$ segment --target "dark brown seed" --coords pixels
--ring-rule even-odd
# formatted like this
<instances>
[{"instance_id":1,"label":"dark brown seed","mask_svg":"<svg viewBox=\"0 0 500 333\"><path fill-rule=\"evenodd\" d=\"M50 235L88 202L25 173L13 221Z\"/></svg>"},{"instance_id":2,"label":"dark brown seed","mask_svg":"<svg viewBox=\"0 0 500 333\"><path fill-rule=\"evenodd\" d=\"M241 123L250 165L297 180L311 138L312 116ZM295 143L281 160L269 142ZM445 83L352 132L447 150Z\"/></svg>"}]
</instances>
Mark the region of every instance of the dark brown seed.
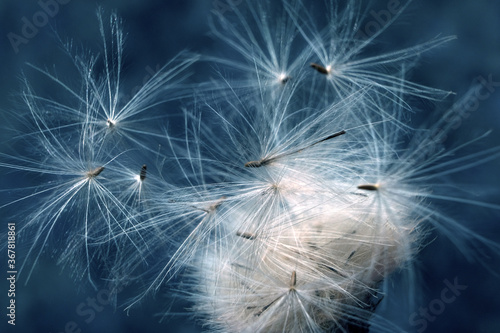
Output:
<instances>
[{"instance_id":1,"label":"dark brown seed","mask_svg":"<svg viewBox=\"0 0 500 333\"><path fill-rule=\"evenodd\" d=\"M379 187L377 184L363 184L365 185L360 185L356 187L359 189L371 191L377 191Z\"/></svg>"},{"instance_id":2,"label":"dark brown seed","mask_svg":"<svg viewBox=\"0 0 500 333\"><path fill-rule=\"evenodd\" d=\"M345 134L346 134L346 132L345 130L341 130L341 131L335 133L323 139L318 141L315 143L310 146L312 146L317 144L328 140L342 135Z\"/></svg>"},{"instance_id":3,"label":"dark brown seed","mask_svg":"<svg viewBox=\"0 0 500 333\"><path fill-rule=\"evenodd\" d=\"M324 67L320 65L315 63L311 63L310 66L317 71L322 74L327 75L329 74L329 71Z\"/></svg>"}]
</instances>

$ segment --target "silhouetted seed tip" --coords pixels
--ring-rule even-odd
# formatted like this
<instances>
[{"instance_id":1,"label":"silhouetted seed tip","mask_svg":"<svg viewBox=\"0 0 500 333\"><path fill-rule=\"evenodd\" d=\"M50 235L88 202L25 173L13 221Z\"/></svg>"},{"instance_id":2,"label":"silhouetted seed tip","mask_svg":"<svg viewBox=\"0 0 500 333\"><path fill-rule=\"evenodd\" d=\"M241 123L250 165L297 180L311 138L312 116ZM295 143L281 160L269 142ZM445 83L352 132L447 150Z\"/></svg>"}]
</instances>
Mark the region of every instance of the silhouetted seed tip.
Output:
<instances>
[{"instance_id":1,"label":"silhouetted seed tip","mask_svg":"<svg viewBox=\"0 0 500 333\"><path fill-rule=\"evenodd\" d=\"M327 75L331 72L326 68L320 65L315 63L311 63L310 66L317 71L322 74Z\"/></svg>"},{"instance_id":2,"label":"silhouetted seed tip","mask_svg":"<svg viewBox=\"0 0 500 333\"><path fill-rule=\"evenodd\" d=\"M291 276L290 285L290 289L295 289L296 283L296 271L293 271Z\"/></svg>"},{"instance_id":3,"label":"silhouetted seed tip","mask_svg":"<svg viewBox=\"0 0 500 333\"><path fill-rule=\"evenodd\" d=\"M336 137L346 134L346 132L345 130L341 130L341 131L335 133L313 144L314 146L315 144L323 142Z\"/></svg>"},{"instance_id":4,"label":"silhouetted seed tip","mask_svg":"<svg viewBox=\"0 0 500 333\"><path fill-rule=\"evenodd\" d=\"M380 188L379 187L377 184L363 184L365 185L360 185L356 187L359 189L371 191L376 191Z\"/></svg>"},{"instance_id":5,"label":"silhouetted seed tip","mask_svg":"<svg viewBox=\"0 0 500 333\"><path fill-rule=\"evenodd\" d=\"M100 167L98 167L93 170L92 170L87 173L87 177L89 178L93 178L98 176L105 168L102 166Z\"/></svg>"},{"instance_id":6,"label":"silhouetted seed tip","mask_svg":"<svg viewBox=\"0 0 500 333\"><path fill-rule=\"evenodd\" d=\"M147 170L147 166L148 165L144 164L141 169L139 178L140 178L141 181L144 181L146 177Z\"/></svg>"},{"instance_id":7,"label":"silhouetted seed tip","mask_svg":"<svg viewBox=\"0 0 500 333\"><path fill-rule=\"evenodd\" d=\"M348 257L346 261L346 263L352 258L356 251L352 251Z\"/></svg>"},{"instance_id":8,"label":"silhouetted seed tip","mask_svg":"<svg viewBox=\"0 0 500 333\"><path fill-rule=\"evenodd\" d=\"M341 130L341 131L335 133L325 138L315 142L306 147L296 151L291 153L301 152L305 149L312 147L318 144L336 137L346 134L346 132L345 130Z\"/></svg>"},{"instance_id":9,"label":"silhouetted seed tip","mask_svg":"<svg viewBox=\"0 0 500 333\"><path fill-rule=\"evenodd\" d=\"M109 128L113 128L115 126L115 122L112 120L111 119L107 119L107 125Z\"/></svg>"},{"instance_id":10,"label":"silhouetted seed tip","mask_svg":"<svg viewBox=\"0 0 500 333\"><path fill-rule=\"evenodd\" d=\"M250 240L252 240L256 239L256 238L255 234L254 234L247 232L238 232L240 231L236 232L236 235L243 238Z\"/></svg>"}]
</instances>

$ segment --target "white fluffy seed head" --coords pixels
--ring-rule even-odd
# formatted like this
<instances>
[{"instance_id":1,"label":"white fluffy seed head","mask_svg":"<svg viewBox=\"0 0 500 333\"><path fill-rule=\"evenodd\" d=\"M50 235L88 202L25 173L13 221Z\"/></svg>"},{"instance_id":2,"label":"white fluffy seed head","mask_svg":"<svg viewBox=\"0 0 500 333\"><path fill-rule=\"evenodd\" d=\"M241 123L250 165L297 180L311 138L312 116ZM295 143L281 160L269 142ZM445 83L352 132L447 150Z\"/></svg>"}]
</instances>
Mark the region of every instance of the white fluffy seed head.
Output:
<instances>
[{"instance_id":1,"label":"white fluffy seed head","mask_svg":"<svg viewBox=\"0 0 500 333\"><path fill-rule=\"evenodd\" d=\"M204 317L215 331L234 332L312 331L321 332L343 329L356 318L361 325L366 322L378 297L377 289L382 280L408 260L410 255L406 245L413 242L410 223L402 228L397 222L385 219L374 208L369 197L345 190L341 184L328 181L319 181L318 176L280 167L279 182L270 183L269 190L244 199L245 201L225 207L225 213L215 216L224 227L227 236L201 255L195 264L194 278L199 293L193 296L194 308L199 315ZM406 219L410 213L403 206L392 212L393 219Z\"/></svg>"}]
</instances>

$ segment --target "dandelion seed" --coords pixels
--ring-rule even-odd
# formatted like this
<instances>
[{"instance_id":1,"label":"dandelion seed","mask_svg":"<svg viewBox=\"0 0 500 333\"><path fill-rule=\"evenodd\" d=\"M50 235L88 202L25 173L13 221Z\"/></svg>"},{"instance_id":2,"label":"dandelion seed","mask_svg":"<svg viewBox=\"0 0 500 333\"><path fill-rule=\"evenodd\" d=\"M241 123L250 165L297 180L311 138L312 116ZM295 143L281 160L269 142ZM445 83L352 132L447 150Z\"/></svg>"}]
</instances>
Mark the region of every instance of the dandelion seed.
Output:
<instances>
[{"instance_id":1,"label":"dandelion seed","mask_svg":"<svg viewBox=\"0 0 500 333\"><path fill-rule=\"evenodd\" d=\"M235 58L230 60L226 57L214 58L209 59L243 73L246 78L233 83L231 90L241 88L264 92L270 99L279 99L284 90L284 86L292 88L289 84L291 77L297 78L303 76L301 72L306 51L296 52L295 49L300 50L296 40L297 32L291 17L287 15L284 9L275 6L276 2L264 1L252 1L244 0L245 6L234 3L228 4L230 11L225 15L216 15L210 18L210 23L212 32L240 55L242 60Z\"/></svg>"},{"instance_id":2,"label":"dandelion seed","mask_svg":"<svg viewBox=\"0 0 500 333\"><path fill-rule=\"evenodd\" d=\"M65 95L66 99L52 101L44 96L40 96L30 92L30 98L44 106L58 113L60 121L53 125L53 130L59 127L68 128L76 128L90 122L96 128L93 135L97 136L94 142L98 142L106 149L118 149L117 153L126 149L140 145L142 149L155 153L150 144L146 144L139 137L147 137L151 139L163 138L163 131L160 127L162 116L157 110L159 105L182 98L189 94L182 84L188 75L187 70L199 57L195 55L183 52L159 69L141 86L137 93L125 100L122 80L123 52L125 39L122 28L122 23L116 14L112 12L108 27L106 26L102 9L98 9L97 18L103 51L100 55L84 51L85 55L75 54L71 43L63 46L70 57L79 75L79 84L75 87L63 81L55 74L34 66L30 66L57 85ZM98 71L94 69L102 60L104 71Z\"/></svg>"},{"instance_id":3,"label":"dandelion seed","mask_svg":"<svg viewBox=\"0 0 500 333\"><path fill-rule=\"evenodd\" d=\"M373 34L366 38L361 39L356 35L364 19L361 14L365 11L359 10L359 2L353 1L345 2L341 5L330 1L329 6L336 9L329 9L316 14L327 18L326 26L317 26L315 16L302 0L296 3L286 1L285 5L299 32L308 44L313 56L321 63L330 65L325 67L316 63L311 63L310 66L320 73L327 76L327 81L330 85L331 89L324 91L329 94L333 91L337 96L344 98L352 93L352 88L361 89L368 87L375 90L384 91L389 94L387 97L405 105L405 101L398 95L402 93L430 99L442 99L451 93L414 83L401 78L401 74L405 74L407 70L403 69L401 65L407 65L414 58L423 52L433 49L446 42L453 40L456 37L446 37L436 38L426 43L405 49L384 54L362 58L363 50L369 45L391 25L409 4L412 1L406 1L401 7L399 11L388 20Z\"/></svg>"}]
</instances>

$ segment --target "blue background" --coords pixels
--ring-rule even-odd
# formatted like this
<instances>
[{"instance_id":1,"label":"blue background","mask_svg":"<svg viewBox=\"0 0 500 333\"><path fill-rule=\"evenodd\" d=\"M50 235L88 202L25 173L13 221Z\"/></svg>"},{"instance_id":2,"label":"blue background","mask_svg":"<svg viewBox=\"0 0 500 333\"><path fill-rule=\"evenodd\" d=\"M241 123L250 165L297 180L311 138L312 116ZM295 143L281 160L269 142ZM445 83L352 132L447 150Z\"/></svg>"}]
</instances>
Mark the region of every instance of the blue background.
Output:
<instances>
[{"instance_id":1,"label":"blue background","mask_svg":"<svg viewBox=\"0 0 500 333\"><path fill-rule=\"evenodd\" d=\"M8 32L20 33L23 17L30 18L42 8L34 1L2 0L0 4L0 113L22 107L15 95L21 88L19 77L27 62L43 67L55 64L61 73L68 62L54 36L54 29L64 39L73 38L77 43L98 51L101 44L95 13L98 3L108 12L114 8L123 19L127 40L125 47L125 90L142 83L152 69L162 65L181 50L186 49L201 53L222 54L225 46L207 36L207 17L215 4L210 0L133 1L129 0L95 1L72 0L59 8L59 12L25 45L21 45L18 53L14 52L7 37ZM423 0L413 2L394 25L378 38L380 43L394 49L425 41L438 35L458 35L457 40L423 57L421 65L412 74L416 82L462 93L466 91L478 76L486 78L491 74L494 81L500 81L500 1L489 0ZM15 329L6 326L5 310L7 285L4 278L6 255L0 254L0 326L3 332L64 332L66 323L73 320L83 332L197 332L203 330L185 314L166 322L159 323L158 315L167 305L162 295L158 294L127 314L108 305L89 323L75 313L76 308L88 298L95 298L97 293L85 285L75 284L66 271L62 271L47 254L38 265L30 282L18 281L16 301L18 305ZM500 332L500 278L494 276L477 263L468 263L449 241L439 236L418 255L417 266L419 273L417 306L427 307L433 299L439 298L445 279L452 281L455 277L468 288L430 324L425 332ZM491 129L494 133L480 143L477 149L500 145L500 92L498 87L463 123L458 130L450 134L444 144L453 147ZM499 159L486 165L454 175L452 181L482 185L470 188L471 193L478 194L477 199L499 204L500 164ZM500 241L499 213L457 204L450 203L439 206L444 212L465 221L491 239ZM394 293L379 310L410 332L417 332L408 322L408 310L401 312L399 302L405 302L406 289L394 279ZM416 126L432 115L432 104L413 117ZM5 188L16 187L21 180L0 176L0 187ZM499 259L494 257L484 261L489 267L500 267ZM374 10L384 9L389 1L373 1ZM3 131L0 135L2 143L8 139L8 131ZM0 216L1 227L8 222L3 212ZM8 201L9 192L1 192L3 203Z\"/></svg>"}]
</instances>

